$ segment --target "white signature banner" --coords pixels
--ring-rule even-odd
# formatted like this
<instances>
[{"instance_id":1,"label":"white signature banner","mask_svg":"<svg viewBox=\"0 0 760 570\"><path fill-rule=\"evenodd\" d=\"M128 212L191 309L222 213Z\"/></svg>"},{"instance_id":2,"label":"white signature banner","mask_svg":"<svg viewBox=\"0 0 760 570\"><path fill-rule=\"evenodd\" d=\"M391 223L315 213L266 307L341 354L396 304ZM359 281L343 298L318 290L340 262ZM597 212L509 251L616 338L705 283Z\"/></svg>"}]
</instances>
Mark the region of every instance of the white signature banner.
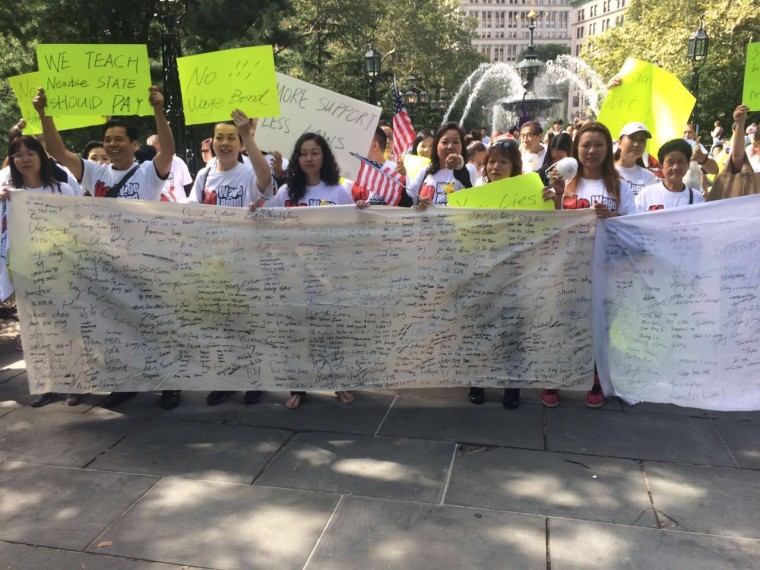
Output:
<instances>
[{"instance_id":1,"label":"white signature banner","mask_svg":"<svg viewBox=\"0 0 760 570\"><path fill-rule=\"evenodd\" d=\"M596 361L606 393L618 395L628 402L648 401L715 410L760 410L760 196L748 196L701 205L609 220L597 228L594 268L594 320Z\"/></svg>"},{"instance_id":2,"label":"white signature banner","mask_svg":"<svg viewBox=\"0 0 760 570\"><path fill-rule=\"evenodd\" d=\"M591 269L595 216L593 212L537 212L432 208L423 213L407 209L338 207L247 210L215 207L16 193L13 197L10 216L10 262L16 292L31 391L60 391L187 389L324 389L471 385L587 389L593 375L593 344L591 328Z\"/></svg>"}]
</instances>

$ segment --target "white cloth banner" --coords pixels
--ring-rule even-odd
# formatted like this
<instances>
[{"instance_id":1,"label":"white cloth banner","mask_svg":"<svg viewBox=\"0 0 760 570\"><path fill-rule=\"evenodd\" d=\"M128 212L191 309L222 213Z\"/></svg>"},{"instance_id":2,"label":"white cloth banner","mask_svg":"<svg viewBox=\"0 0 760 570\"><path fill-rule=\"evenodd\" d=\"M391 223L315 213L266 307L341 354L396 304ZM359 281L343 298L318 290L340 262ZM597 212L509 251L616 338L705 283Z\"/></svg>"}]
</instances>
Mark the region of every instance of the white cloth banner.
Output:
<instances>
[{"instance_id":1,"label":"white cloth banner","mask_svg":"<svg viewBox=\"0 0 760 570\"><path fill-rule=\"evenodd\" d=\"M749 196L695 206L611 219L597 227L594 269L594 321L596 362L606 394L616 394L631 404L640 401L667 403L713 410L760 410L760 196Z\"/></svg>"},{"instance_id":2,"label":"white cloth banner","mask_svg":"<svg viewBox=\"0 0 760 570\"><path fill-rule=\"evenodd\" d=\"M587 389L593 375L593 347L591 327L591 269L595 215L593 211L539 212L430 208L425 213L401 208L372 208L362 211L350 206L259 210L252 214L243 209L17 193L12 203L10 264L15 285L31 391L153 390L158 389L333 389L469 385Z\"/></svg>"}]
</instances>

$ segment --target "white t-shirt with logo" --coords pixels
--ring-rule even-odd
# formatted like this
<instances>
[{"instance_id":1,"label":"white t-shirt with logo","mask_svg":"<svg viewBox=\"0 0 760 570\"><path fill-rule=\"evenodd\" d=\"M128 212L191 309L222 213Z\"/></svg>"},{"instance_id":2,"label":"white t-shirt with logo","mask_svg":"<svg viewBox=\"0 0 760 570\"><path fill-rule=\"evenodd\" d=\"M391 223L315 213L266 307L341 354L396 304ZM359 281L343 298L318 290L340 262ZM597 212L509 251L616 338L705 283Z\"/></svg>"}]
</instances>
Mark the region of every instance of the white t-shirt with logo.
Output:
<instances>
[{"instance_id":1,"label":"white t-shirt with logo","mask_svg":"<svg viewBox=\"0 0 760 570\"><path fill-rule=\"evenodd\" d=\"M288 185L286 184L279 189L276 195L266 203L266 207L292 207L340 205L353 205L354 201L351 193L344 184L332 185L328 185L324 181L320 181L320 183L314 186L307 186L305 195L296 203L291 202L288 192Z\"/></svg>"},{"instance_id":2,"label":"white t-shirt with logo","mask_svg":"<svg viewBox=\"0 0 760 570\"><path fill-rule=\"evenodd\" d=\"M632 168L620 166L615 167L622 179L630 185L632 192L635 198L641 190L645 187L656 182L658 179L651 171L636 164Z\"/></svg>"},{"instance_id":3,"label":"white t-shirt with logo","mask_svg":"<svg viewBox=\"0 0 760 570\"><path fill-rule=\"evenodd\" d=\"M232 207L247 207L250 203L266 197L267 190L271 194L271 184L264 193L258 190L256 183L256 175L250 163L238 162L232 169L224 171L217 170L217 163L214 158L206 168L201 169L196 177L195 183L188 199L189 203L200 203L219 206Z\"/></svg>"},{"instance_id":4,"label":"white t-shirt with logo","mask_svg":"<svg viewBox=\"0 0 760 570\"><path fill-rule=\"evenodd\" d=\"M595 204L600 203L605 204L609 210L620 215L628 215L637 213L636 206L631 188L628 183L623 180L620 181L620 203L608 195L603 179L590 179L580 178L573 195L564 194L562 202L562 209L575 209L592 208Z\"/></svg>"},{"instance_id":5,"label":"white t-shirt with logo","mask_svg":"<svg viewBox=\"0 0 760 570\"><path fill-rule=\"evenodd\" d=\"M184 186L193 182L193 181L186 163L179 157L174 155L172 161L172 166L168 177L162 190L162 200L181 203L187 202L187 196L185 192Z\"/></svg>"},{"instance_id":6,"label":"white t-shirt with logo","mask_svg":"<svg viewBox=\"0 0 760 570\"><path fill-rule=\"evenodd\" d=\"M705 200L700 191L692 188L686 187L680 192L676 192L668 190L663 183L660 181L644 188L636 197L636 206L639 213L643 212L687 206L691 204L703 203Z\"/></svg>"},{"instance_id":7,"label":"white t-shirt with logo","mask_svg":"<svg viewBox=\"0 0 760 570\"><path fill-rule=\"evenodd\" d=\"M132 174L119 191L117 198L127 199L159 200L166 180L165 178L160 178L152 161L146 161L138 166L137 170ZM82 185L90 191L94 197L103 197L138 163L135 163L126 170L117 170L111 165L105 165L82 159L83 172Z\"/></svg>"},{"instance_id":8,"label":"white t-shirt with logo","mask_svg":"<svg viewBox=\"0 0 760 570\"><path fill-rule=\"evenodd\" d=\"M28 187L18 188L13 187L13 183L11 175L10 166L8 166L0 170L0 187L9 187L9 191L24 191L22 190L41 193L50 193L71 196L77 196L81 195L77 191L78 183L75 188L69 184L64 182L56 183L52 186L45 186L37 188L32 188Z\"/></svg>"},{"instance_id":9,"label":"white t-shirt with logo","mask_svg":"<svg viewBox=\"0 0 760 570\"><path fill-rule=\"evenodd\" d=\"M433 174L427 174L427 170L423 170L413 182L408 186L409 190L423 198L429 198L437 205L447 205L448 201L447 195L451 193L466 188L454 175L454 170L444 168ZM470 178L471 187L475 186L474 182L477 177L476 167L472 164L466 164L465 166ZM415 203L417 202L416 197L411 193Z\"/></svg>"}]
</instances>

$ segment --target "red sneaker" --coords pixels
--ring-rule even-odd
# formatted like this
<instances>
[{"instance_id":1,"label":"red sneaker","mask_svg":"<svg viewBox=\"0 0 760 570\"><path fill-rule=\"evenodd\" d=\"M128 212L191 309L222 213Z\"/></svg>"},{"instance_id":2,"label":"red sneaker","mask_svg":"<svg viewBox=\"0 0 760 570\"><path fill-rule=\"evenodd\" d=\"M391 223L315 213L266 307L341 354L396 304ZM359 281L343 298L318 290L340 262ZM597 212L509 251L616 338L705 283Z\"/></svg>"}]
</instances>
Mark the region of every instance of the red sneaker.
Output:
<instances>
[{"instance_id":1,"label":"red sneaker","mask_svg":"<svg viewBox=\"0 0 760 570\"><path fill-rule=\"evenodd\" d=\"M605 398L603 393L602 388L596 376L591 390L587 392L585 399L585 405L590 408L599 408L603 406L605 402Z\"/></svg>"},{"instance_id":2,"label":"red sneaker","mask_svg":"<svg viewBox=\"0 0 760 570\"><path fill-rule=\"evenodd\" d=\"M541 396L541 401L544 407L553 408L558 406L559 402L559 398L558 396L559 390L555 389L543 389Z\"/></svg>"}]
</instances>

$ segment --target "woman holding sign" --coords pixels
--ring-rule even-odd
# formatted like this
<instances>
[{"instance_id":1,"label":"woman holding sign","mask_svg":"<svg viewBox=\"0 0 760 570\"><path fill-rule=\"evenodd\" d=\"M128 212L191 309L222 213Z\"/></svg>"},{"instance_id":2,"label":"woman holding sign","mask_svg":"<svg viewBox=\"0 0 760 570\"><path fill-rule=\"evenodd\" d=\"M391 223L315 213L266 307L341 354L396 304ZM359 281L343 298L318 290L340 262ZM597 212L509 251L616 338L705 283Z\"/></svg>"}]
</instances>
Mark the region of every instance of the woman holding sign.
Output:
<instances>
[{"instance_id":1,"label":"woman holding sign","mask_svg":"<svg viewBox=\"0 0 760 570\"><path fill-rule=\"evenodd\" d=\"M328 143L321 135L313 133L304 133L297 141L286 172L286 184L279 188L276 196L267 202L267 207L296 207L342 205L354 205L354 200L350 191L340 183L340 170ZM285 404L288 409L295 409L300 407L306 395L306 391L291 391L291 395ZM346 391L335 391L339 403L346 405L351 404L354 400L353 395ZM360 209L369 206L368 202L360 200L355 203ZM255 210L259 204L251 203L250 209Z\"/></svg>"},{"instance_id":2,"label":"woman holding sign","mask_svg":"<svg viewBox=\"0 0 760 570\"><path fill-rule=\"evenodd\" d=\"M550 180L563 209L576 209L593 208L600 219L621 215L636 214L636 209L633 194L629 184L621 179L615 167L613 155L613 144L610 132L602 123L590 122L581 126L574 141L572 155L578 162L577 174L566 183L555 169L550 174ZM592 389L586 393L585 403L588 408L598 408L604 405L604 395L595 369ZM555 389L544 389L541 396L542 404L546 407L556 407L559 402L559 391Z\"/></svg>"},{"instance_id":3,"label":"woman holding sign","mask_svg":"<svg viewBox=\"0 0 760 570\"><path fill-rule=\"evenodd\" d=\"M41 143L33 137L21 135L12 140L9 149L10 162L8 167L0 172L0 201L7 201L13 192L22 190L73 196L78 195L71 186L64 182L58 182L54 176L51 163ZM31 407L41 407L53 401L59 394L52 392L35 395L31 402ZM79 405L83 398L83 394L67 394L66 403L71 406Z\"/></svg>"},{"instance_id":4,"label":"woman holding sign","mask_svg":"<svg viewBox=\"0 0 760 570\"><path fill-rule=\"evenodd\" d=\"M504 137L494 141L488 150L484 162L483 184L494 182L513 177L522 175L522 157L519 147L519 142L515 139ZM506 409L516 409L520 403L520 390L516 388L505 388L502 402ZM468 398L473 404L480 405L485 401L485 392L483 388L477 387L471 387L468 394ZM545 187L543 195L544 200L553 200L555 191Z\"/></svg>"}]
</instances>

